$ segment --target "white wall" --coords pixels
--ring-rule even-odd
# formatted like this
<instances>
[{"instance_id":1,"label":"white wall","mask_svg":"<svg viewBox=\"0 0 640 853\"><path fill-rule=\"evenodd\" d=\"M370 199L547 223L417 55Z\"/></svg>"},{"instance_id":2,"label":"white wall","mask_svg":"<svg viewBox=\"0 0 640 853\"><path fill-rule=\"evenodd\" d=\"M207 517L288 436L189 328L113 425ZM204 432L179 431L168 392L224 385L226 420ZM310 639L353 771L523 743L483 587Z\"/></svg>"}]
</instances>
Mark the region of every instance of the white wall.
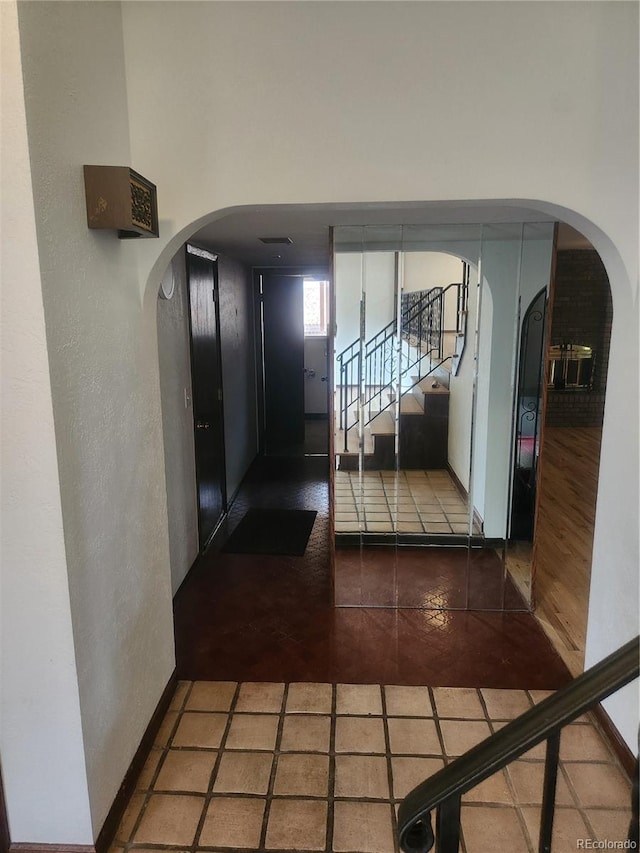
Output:
<instances>
[{"instance_id":1,"label":"white wall","mask_svg":"<svg viewBox=\"0 0 640 853\"><path fill-rule=\"evenodd\" d=\"M540 199L578 212L615 240L631 272L636 268L637 212L631 197L637 168L635 101L637 10L632 3L582 2L561 5L530 2L433 4L355 3L240 3L136 2L123 4L134 158L144 172L162 179L163 243L195 218L234 204L482 199ZM309 64L308 56L320 50L324 61ZM159 249L155 245L147 257L151 267ZM473 70L459 56L474 56ZM248 116L259 132L247 132ZM184 98L184 92L198 92L198 98ZM146 38L152 20L154 39ZM453 91L457 110L450 110ZM380 103L387 108L381 121Z\"/></svg>"},{"instance_id":2,"label":"white wall","mask_svg":"<svg viewBox=\"0 0 640 853\"><path fill-rule=\"evenodd\" d=\"M638 365L638 330L640 323L638 300L632 305L611 283L613 299L613 322L598 485L585 662L585 667L589 667L638 634L639 571L638 544L638 505L639 437L638 407L635 395L638 380L631 378ZM634 753L638 752L639 687L634 683L605 701L604 706Z\"/></svg>"},{"instance_id":3,"label":"white wall","mask_svg":"<svg viewBox=\"0 0 640 853\"><path fill-rule=\"evenodd\" d=\"M336 313L338 325L338 333L336 339L336 354L359 337L360 299L363 288L366 294L366 337L371 337L383 328L394 316L396 307L394 303L394 282L395 252L374 251L373 247L363 252L338 252L335 257L334 279L336 294ZM460 259L442 252L403 252L402 289L405 293L445 286L451 283L461 281L462 263ZM447 314L448 322L452 318Z\"/></svg>"},{"instance_id":4,"label":"white wall","mask_svg":"<svg viewBox=\"0 0 640 853\"><path fill-rule=\"evenodd\" d=\"M396 317L396 306L394 298L395 264L395 252L379 252L366 250L363 259L363 273L362 288L365 298L365 339L369 340L379 332Z\"/></svg>"},{"instance_id":5,"label":"white wall","mask_svg":"<svg viewBox=\"0 0 640 853\"><path fill-rule=\"evenodd\" d=\"M461 259L451 255L439 252L404 252L404 291L409 292L447 286L452 283L462 282L462 263Z\"/></svg>"},{"instance_id":6,"label":"white wall","mask_svg":"<svg viewBox=\"0 0 640 853\"><path fill-rule=\"evenodd\" d=\"M449 254L438 252L412 252L408 251L403 253L403 292L407 293L422 290L427 290L438 287L446 288L451 284L462 282L463 265L461 259ZM456 329L457 307L456 291L454 287L444 294L443 315L444 329L450 331Z\"/></svg>"},{"instance_id":7,"label":"white wall","mask_svg":"<svg viewBox=\"0 0 640 853\"><path fill-rule=\"evenodd\" d=\"M341 252L334 255L334 280L336 323L336 333L334 345L334 349L336 356L353 343L360 334L360 307L364 257L360 252L346 253ZM339 377L338 367L336 365L336 381Z\"/></svg>"},{"instance_id":8,"label":"white wall","mask_svg":"<svg viewBox=\"0 0 640 853\"><path fill-rule=\"evenodd\" d=\"M491 340L493 325L493 292L487 285L482 269L480 269L477 300L475 354L476 360L475 398L472 404L473 438L471 453L471 473L469 493L473 509L484 522L487 512L486 501L487 481L489 474L487 462L488 458L487 450L489 439L489 410L490 400Z\"/></svg>"},{"instance_id":9,"label":"white wall","mask_svg":"<svg viewBox=\"0 0 640 853\"><path fill-rule=\"evenodd\" d=\"M99 830L174 666L169 556L154 291L145 308L144 284L138 273L139 242L118 240L115 234L87 230L82 163L130 165L128 107L119 3L55 3L20 4L19 9L28 132L52 392L73 631L86 763L86 777L94 836ZM55 785L41 806L50 823L47 841L61 841L58 812L64 805ZM16 841L32 841L25 826Z\"/></svg>"},{"instance_id":10,"label":"white wall","mask_svg":"<svg viewBox=\"0 0 640 853\"><path fill-rule=\"evenodd\" d=\"M614 315L595 537L587 660L593 662L637 632L638 478L629 474L638 449L638 387L628 381L629 366L638 364L638 7L634 2L523 3L292 3L130 2L123 4L124 54L118 29L119 3L24 3L20 9L30 151L50 364L73 623L93 825L96 832L173 665L168 547L155 318L157 286L172 256L187 235L226 208L242 205L465 201L465 216L474 217L473 200L517 200L580 228L600 252L611 281ZM80 165L99 161L132 165L159 185L161 238L130 245L85 230ZM630 745L635 743L639 711L633 702L614 699L609 707ZM15 199L15 216L29 212L29 192ZM35 663L26 661L22 676L38 675ZM49 841L65 841L52 823ZM12 696L2 700L12 712L18 711ZM474 56L473 69L457 57ZM81 794L71 797L82 815ZM7 787L18 777L5 771ZM72 767L71 787L81 778ZM56 797L46 817L60 807Z\"/></svg>"},{"instance_id":11,"label":"white wall","mask_svg":"<svg viewBox=\"0 0 640 853\"><path fill-rule=\"evenodd\" d=\"M2 457L0 645L3 653L0 662L0 751L12 841L46 842L53 839L69 844L92 843L92 835L69 597L42 296L23 97L16 10L12 4L0 4L2 35L2 256Z\"/></svg>"},{"instance_id":12,"label":"white wall","mask_svg":"<svg viewBox=\"0 0 640 853\"><path fill-rule=\"evenodd\" d=\"M168 279L173 273L174 293L170 299L158 298L157 314L160 386L161 390L163 435L172 593L176 592L198 554L198 526L191 368L189 342L189 311L184 248L172 260L165 275Z\"/></svg>"},{"instance_id":13,"label":"white wall","mask_svg":"<svg viewBox=\"0 0 640 853\"><path fill-rule=\"evenodd\" d=\"M475 358L476 340L476 325L478 305L478 273L477 266L471 266L467 305L467 316L465 346L456 375L452 375L450 379L448 450L448 462L463 487L469 492L472 445L472 430L474 395L474 385L476 377L476 362Z\"/></svg>"},{"instance_id":14,"label":"white wall","mask_svg":"<svg viewBox=\"0 0 640 853\"><path fill-rule=\"evenodd\" d=\"M549 290L553 244L553 223L526 223L523 227L522 235L523 239L521 265L519 283L520 311L520 328L527 309L541 289Z\"/></svg>"},{"instance_id":15,"label":"white wall","mask_svg":"<svg viewBox=\"0 0 640 853\"><path fill-rule=\"evenodd\" d=\"M314 370L316 375L305 374L304 392L305 406L305 414L328 415L328 365L329 339L325 337L306 336L304 340L304 361L305 369ZM321 381L324 376L326 381Z\"/></svg>"},{"instance_id":16,"label":"white wall","mask_svg":"<svg viewBox=\"0 0 640 853\"><path fill-rule=\"evenodd\" d=\"M484 226L481 253L482 288L480 307L480 328L478 346L478 397L475 422L477 426L473 449L474 459L473 500L484 521L484 532L487 537L505 538L509 495L511 486L512 440L512 413L519 346L520 298L526 307L534 294L549 283L553 234L553 226L549 224Z\"/></svg>"},{"instance_id":17,"label":"white wall","mask_svg":"<svg viewBox=\"0 0 640 853\"><path fill-rule=\"evenodd\" d=\"M336 297L336 309L337 331L335 346L336 356L360 336L360 303L364 294L365 299L365 339L371 338L393 319L395 314L394 287L395 252L375 251L361 252L339 252L335 255L334 282Z\"/></svg>"}]
</instances>

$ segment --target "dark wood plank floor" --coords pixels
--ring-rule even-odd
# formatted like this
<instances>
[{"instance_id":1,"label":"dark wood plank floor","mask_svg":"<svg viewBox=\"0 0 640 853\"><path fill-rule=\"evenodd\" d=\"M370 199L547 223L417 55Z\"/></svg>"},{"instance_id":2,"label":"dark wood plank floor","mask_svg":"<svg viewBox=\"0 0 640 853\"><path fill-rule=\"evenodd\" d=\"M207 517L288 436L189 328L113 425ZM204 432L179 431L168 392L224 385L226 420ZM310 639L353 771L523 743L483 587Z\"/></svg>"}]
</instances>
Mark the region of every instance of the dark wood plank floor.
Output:
<instances>
[{"instance_id":1,"label":"dark wood plank floor","mask_svg":"<svg viewBox=\"0 0 640 853\"><path fill-rule=\"evenodd\" d=\"M330 568L327 460L322 458L258 459L244 483L227 522L230 531L250 506L314 509L319 512L304 557L283 557L209 553L200 559L175 598L176 651L179 678L193 680L304 681L555 689L569 681L568 672L535 619L529 613L458 610L333 607ZM451 556L432 548L424 550L424 559L442 579Z\"/></svg>"}]
</instances>

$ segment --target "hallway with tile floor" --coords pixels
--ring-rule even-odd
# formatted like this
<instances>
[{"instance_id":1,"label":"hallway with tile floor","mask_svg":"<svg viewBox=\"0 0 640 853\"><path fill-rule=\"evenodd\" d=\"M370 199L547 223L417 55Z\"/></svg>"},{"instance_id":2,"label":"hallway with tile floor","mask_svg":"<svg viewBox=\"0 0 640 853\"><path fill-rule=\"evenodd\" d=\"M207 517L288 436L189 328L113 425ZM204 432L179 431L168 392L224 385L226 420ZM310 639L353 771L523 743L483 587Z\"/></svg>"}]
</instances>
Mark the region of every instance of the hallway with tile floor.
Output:
<instances>
[{"instance_id":1,"label":"hallway with tile floor","mask_svg":"<svg viewBox=\"0 0 640 853\"><path fill-rule=\"evenodd\" d=\"M395 853L396 809L402 798L418 783L547 695L546 691L303 683L181 682L178 687L115 838L111 853L129 853L134 850L231 851L323 851L327 853ZM630 786L588 714L563 731L553 851L559 853L575 851L578 839L625 840L630 816ZM534 853L536 849L545 750L539 746L462 798L463 853Z\"/></svg>"},{"instance_id":2,"label":"hallway with tile floor","mask_svg":"<svg viewBox=\"0 0 640 853\"><path fill-rule=\"evenodd\" d=\"M380 533L390 532L428 534L452 534L467 535L469 531L469 513L468 502L457 489L448 471L444 470L410 470L406 471L337 471L335 477L335 533L350 533L357 532ZM475 525L473 533L480 533Z\"/></svg>"},{"instance_id":3,"label":"hallway with tile floor","mask_svg":"<svg viewBox=\"0 0 640 853\"><path fill-rule=\"evenodd\" d=\"M569 683L569 673L531 612L504 609L506 590L487 551L470 552L468 583L461 587L460 553L453 548L342 550L337 554L349 571L334 590L331 575L329 491L326 458L258 459L249 473L227 519L225 533L230 533L251 506L317 510L317 516L304 556L233 554L213 548L199 559L174 600L178 688L120 826L112 853L153 850L278 853L311 850L333 853L396 853L397 806L413 786L551 692ZM630 784L590 716L585 716L563 733L553 852L575 851L577 839L625 839L630 811ZM544 753L541 745L464 797L462 853L536 853ZM364 589L378 593L392 577L396 597L390 606L368 606ZM334 595L355 592L358 606L334 606ZM367 572L367 586L356 580Z\"/></svg>"}]
</instances>

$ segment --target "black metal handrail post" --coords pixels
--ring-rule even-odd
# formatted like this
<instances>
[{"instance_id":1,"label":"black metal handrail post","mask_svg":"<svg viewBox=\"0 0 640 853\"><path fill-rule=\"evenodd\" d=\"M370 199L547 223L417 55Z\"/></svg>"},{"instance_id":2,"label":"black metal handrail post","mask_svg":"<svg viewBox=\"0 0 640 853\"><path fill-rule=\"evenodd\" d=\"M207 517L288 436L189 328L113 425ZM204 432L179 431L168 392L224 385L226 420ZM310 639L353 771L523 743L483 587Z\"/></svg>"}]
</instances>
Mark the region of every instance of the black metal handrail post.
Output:
<instances>
[{"instance_id":1,"label":"black metal handrail post","mask_svg":"<svg viewBox=\"0 0 640 853\"><path fill-rule=\"evenodd\" d=\"M343 413L344 409L345 379L344 373L345 369L340 356L339 359L339 420L340 429L344 429L344 417Z\"/></svg>"},{"instance_id":2,"label":"black metal handrail post","mask_svg":"<svg viewBox=\"0 0 640 853\"><path fill-rule=\"evenodd\" d=\"M560 743L560 730L557 731L547 739L541 814L541 820L538 853L550 853L555 809L555 803Z\"/></svg>"},{"instance_id":3,"label":"black metal handrail post","mask_svg":"<svg viewBox=\"0 0 640 853\"><path fill-rule=\"evenodd\" d=\"M436 823L437 853L459 853L460 829L461 798L458 794L449 798L440 805L437 811Z\"/></svg>"}]
</instances>

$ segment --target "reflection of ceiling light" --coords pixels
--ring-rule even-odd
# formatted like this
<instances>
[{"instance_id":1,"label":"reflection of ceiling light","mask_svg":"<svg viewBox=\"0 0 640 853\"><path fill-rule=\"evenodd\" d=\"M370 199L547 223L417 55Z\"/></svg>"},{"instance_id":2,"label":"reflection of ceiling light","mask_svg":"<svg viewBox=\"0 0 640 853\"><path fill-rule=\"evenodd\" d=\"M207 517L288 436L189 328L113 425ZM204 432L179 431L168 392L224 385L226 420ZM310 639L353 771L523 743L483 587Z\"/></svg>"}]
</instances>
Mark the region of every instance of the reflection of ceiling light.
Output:
<instances>
[{"instance_id":1,"label":"reflection of ceiling light","mask_svg":"<svg viewBox=\"0 0 640 853\"><path fill-rule=\"evenodd\" d=\"M277 260L281 259L282 257L282 255L278 254L272 256L272 259Z\"/></svg>"},{"instance_id":2,"label":"reflection of ceiling light","mask_svg":"<svg viewBox=\"0 0 640 853\"><path fill-rule=\"evenodd\" d=\"M288 245L294 243L291 237L286 236L284 237L262 237L258 238L261 242L268 245L279 244Z\"/></svg>"}]
</instances>

